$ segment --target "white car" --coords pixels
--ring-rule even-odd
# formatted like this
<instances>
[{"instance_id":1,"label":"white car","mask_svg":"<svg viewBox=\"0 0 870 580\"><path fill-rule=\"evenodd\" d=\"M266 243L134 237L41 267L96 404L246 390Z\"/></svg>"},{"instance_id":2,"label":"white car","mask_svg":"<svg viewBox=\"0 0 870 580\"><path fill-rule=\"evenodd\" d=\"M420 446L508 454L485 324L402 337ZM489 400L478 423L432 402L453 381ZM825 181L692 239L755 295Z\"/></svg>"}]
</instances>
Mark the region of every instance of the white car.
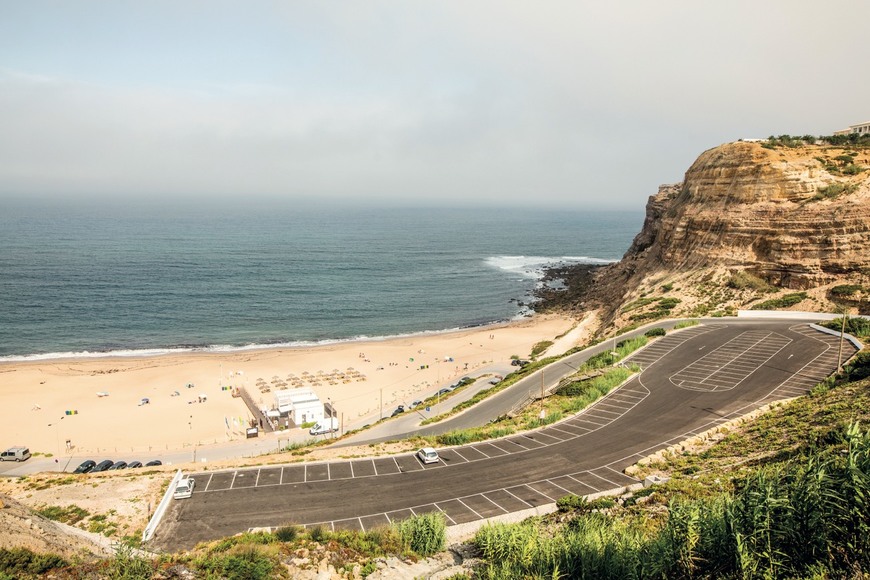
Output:
<instances>
[{"instance_id":1,"label":"white car","mask_svg":"<svg viewBox=\"0 0 870 580\"><path fill-rule=\"evenodd\" d=\"M177 485L173 495L174 499L183 499L191 497L195 486L195 482L193 478L186 477L181 479Z\"/></svg>"},{"instance_id":2,"label":"white car","mask_svg":"<svg viewBox=\"0 0 870 580\"><path fill-rule=\"evenodd\" d=\"M435 449L430 447L422 448L416 454L422 463L427 464L436 463L440 460L438 454Z\"/></svg>"}]
</instances>

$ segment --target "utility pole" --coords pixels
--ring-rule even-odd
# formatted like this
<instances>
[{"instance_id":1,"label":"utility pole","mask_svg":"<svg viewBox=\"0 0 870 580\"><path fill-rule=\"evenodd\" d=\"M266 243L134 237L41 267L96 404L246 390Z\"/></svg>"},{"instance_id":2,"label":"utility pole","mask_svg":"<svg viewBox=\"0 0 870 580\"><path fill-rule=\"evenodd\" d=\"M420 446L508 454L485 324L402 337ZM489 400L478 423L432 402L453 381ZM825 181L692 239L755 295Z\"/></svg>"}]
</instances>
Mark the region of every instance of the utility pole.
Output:
<instances>
[{"instance_id":1,"label":"utility pole","mask_svg":"<svg viewBox=\"0 0 870 580\"><path fill-rule=\"evenodd\" d=\"M837 370L838 374L842 373L842 354L844 337L846 321L847 311L845 307L842 310L842 318L840 338L839 346L838 351L838 365Z\"/></svg>"}]
</instances>

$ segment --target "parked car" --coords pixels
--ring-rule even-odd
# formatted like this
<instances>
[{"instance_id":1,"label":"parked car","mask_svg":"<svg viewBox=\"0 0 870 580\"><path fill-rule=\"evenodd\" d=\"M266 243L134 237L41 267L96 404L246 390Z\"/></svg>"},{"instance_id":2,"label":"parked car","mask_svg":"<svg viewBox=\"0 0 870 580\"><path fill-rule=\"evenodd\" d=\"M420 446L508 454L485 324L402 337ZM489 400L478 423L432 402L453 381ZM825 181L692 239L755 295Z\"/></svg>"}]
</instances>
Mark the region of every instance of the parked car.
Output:
<instances>
[{"instance_id":1,"label":"parked car","mask_svg":"<svg viewBox=\"0 0 870 580\"><path fill-rule=\"evenodd\" d=\"M110 470L117 470L126 469L128 466L127 462L123 461L118 461L114 463L107 469Z\"/></svg>"},{"instance_id":2,"label":"parked car","mask_svg":"<svg viewBox=\"0 0 870 580\"><path fill-rule=\"evenodd\" d=\"M195 486L194 478L186 477L180 480L173 493L173 497L176 499L183 499L191 497Z\"/></svg>"},{"instance_id":3,"label":"parked car","mask_svg":"<svg viewBox=\"0 0 870 580\"><path fill-rule=\"evenodd\" d=\"M403 405L400 405L392 412L391 417L393 417L402 413L406 410L405 409Z\"/></svg>"},{"instance_id":4,"label":"parked car","mask_svg":"<svg viewBox=\"0 0 870 580\"><path fill-rule=\"evenodd\" d=\"M143 464L139 461L133 461L128 464L127 467L129 469L142 467Z\"/></svg>"},{"instance_id":5,"label":"parked car","mask_svg":"<svg viewBox=\"0 0 870 580\"><path fill-rule=\"evenodd\" d=\"M423 403L424 402L420 400L416 400L411 403L410 408L412 408L412 409L422 405Z\"/></svg>"},{"instance_id":6,"label":"parked car","mask_svg":"<svg viewBox=\"0 0 870 580\"><path fill-rule=\"evenodd\" d=\"M12 447L0 453L0 460L5 461L14 461L19 462L24 461L31 457L31 453L27 447Z\"/></svg>"},{"instance_id":7,"label":"parked car","mask_svg":"<svg viewBox=\"0 0 870 580\"><path fill-rule=\"evenodd\" d=\"M439 396L444 396L452 392L453 388L449 387L446 387L441 389L437 392L438 397Z\"/></svg>"},{"instance_id":8,"label":"parked car","mask_svg":"<svg viewBox=\"0 0 870 580\"><path fill-rule=\"evenodd\" d=\"M439 461L439 457L435 449L430 447L426 447L418 450L417 455L421 462L425 464L437 463Z\"/></svg>"},{"instance_id":9,"label":"parked car","mask_svg":"<svg viewBox=\"0 0 870 580\"><path fill-rule=\"evenodd\" d=\"M90 472L93 473L105 471L109 469L115 462L111 460L103 460L94 467Z\"/></svg>"},{"instance_id":10,"label":"parked car","mask_svg":"<svg viewBox=\"0 0 870 580\"><path fill-rule=\"evenodd\" d=\"M153 460L146 463L145 466L158 466L162 465L162 461L158 460Z\"/></svg>"},{"instance_id":11,"label":"parked car","mask_svg":"<svg viewBox=\"0 0 870 580\"><path fill-rule=\"evenodd\" d=\"M77 474L88 473L93 470L96 465L96 462L92 460L85 460L75 469L73 473Z\"/></svg>"}]
</instances>

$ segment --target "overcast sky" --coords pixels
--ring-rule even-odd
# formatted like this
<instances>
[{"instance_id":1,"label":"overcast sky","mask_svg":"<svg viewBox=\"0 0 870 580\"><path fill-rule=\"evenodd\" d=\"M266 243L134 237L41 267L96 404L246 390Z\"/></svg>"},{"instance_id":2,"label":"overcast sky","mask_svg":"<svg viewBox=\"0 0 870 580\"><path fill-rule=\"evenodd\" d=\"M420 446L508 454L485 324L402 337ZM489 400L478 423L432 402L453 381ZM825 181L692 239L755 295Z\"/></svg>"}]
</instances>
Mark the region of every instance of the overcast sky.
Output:
<instances>
[{"instance_id":1,"label":"overcast sky","mask_svg":"<svg viewBox=\"0 0 870 580\"><path fill-rule=\"evenodd\" d=\"M727 141L773 134L825 134L870 119L869 3L865 0L579 1L243 1L82 1L0 0L0 196L149 198L270 197L383 202L640 209L660 183L676 182L701 151Z\"/></svg>"}]
</instances>

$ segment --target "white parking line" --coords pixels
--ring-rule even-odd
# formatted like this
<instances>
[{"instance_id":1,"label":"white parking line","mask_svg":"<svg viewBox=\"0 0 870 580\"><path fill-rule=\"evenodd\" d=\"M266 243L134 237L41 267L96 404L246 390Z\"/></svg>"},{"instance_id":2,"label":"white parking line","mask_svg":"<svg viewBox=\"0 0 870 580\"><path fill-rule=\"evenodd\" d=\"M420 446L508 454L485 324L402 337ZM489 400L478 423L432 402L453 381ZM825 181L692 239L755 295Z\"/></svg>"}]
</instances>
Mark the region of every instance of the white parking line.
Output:
<instances>
[{"instance_id":1,"label":"white parking line","mask_svg":"<svg viewBox=\"0 0 870 580\"><path fill-rule=\"evenodd\" d=\"M257 487L259 480L261 469L258 469L257 472L257 476L255 482L254 487Z\"/></svg>"},{"instance_id":2,"label":"white parking line","mask_svg":"<svg viewBox=\"0 0 870 580\"><path fill-rule=\"evenodd\" d=\"M375 460L371 460L374 471L374 476L377 476L378 474L376 465L374 461Z\"/></svg>"},{"instance_id":3,"label":"white parking line","mask_svg":"<svg viewBox=\"0 0 870 580\"><path fill-rule=\"evenodd\" d=\"M463 505L467 509L476 515L478 519L483 519L483 518L479 513L469 506L464 502L461 499L457 498L456 501L457 501Z\"/></svg>"},{"instance_id":4,"label":"white parking line","mask_svg":"<svg viewBox=\"0 0 870 580\"><path fill-rule=\"evenodd\" d=\"M436 503L437 504L434 504L438 509L444 516L445 517L452 522L455 527L457 521L450 517L450 514L449 514L442 509L441 510L441 506ZM479 513L477 517L480 517ZM461 501L458 503L462 503ZM466 504L461 504L464 505ZM464 506L467 507L469 506ZM470 509L472 508L467 508ZM473 511L475 510L470 510Z\"/></svg>"},{"instance_id":5,"label":"white parking line","mask_svg":"<svg viewBox=\"0 0 870 580\"><path fill-rule=\"evenodd\" d=\"M307 482L307 464L304 464L304 473L303 482Z\"/></svg>"},{"instance_id":6,"label":"white parking line","mask_svg":"<svg viewBox=\"0 0 870 580\"><path fill-rule=\"evenodd\" d=\"M210 484L214 475L213 473L209 475L209 478L203 490L204 492L207 491Z\"/></svg>"},{"instance_id":7,"label":"white parking line","mask_svg":"<svg viewBox=\"0 0 870 580\"><path fill-rule=\"evenodd\" d=\"M507 510L502 506L494 501L490 498L484 494L480 494L480 495L495 506L500 509L506 513L511 513Z\"/></svg>"},{"instance_id":8,"label":"white parking line","mask_svg":"<svg viewBox=\"0 0 870 580\"><path fill-rule=\"evenodd\" d=\"M234 471L233 474L233 478L231 483L229 487L229 489L233 489L236 476L238 473L238 471Z\"/></svg>"},{"instance_id":9,"label":"white parking line","mask_svg":"<svg viewBox=\"0 0 870 580\"><path fill-rule=\"evenodd\" d=\"M507 489L502 487L502 491L504 491L516 499L530 507L535 507L529 503L514 494Z\"/></svg>"},{"instance_id":10,"label":"white parking line","mask_svg":"<svg viewBox=\"0 0 870 580\"><path fill-rule=\"evenodd\" d=\"M619 486L618 484L603 477L597 474L592 471L588 471L589 474L599 478L600 479L607 482L612 485L616 487L620 487Z\"/></svg>"}]
</instances>

